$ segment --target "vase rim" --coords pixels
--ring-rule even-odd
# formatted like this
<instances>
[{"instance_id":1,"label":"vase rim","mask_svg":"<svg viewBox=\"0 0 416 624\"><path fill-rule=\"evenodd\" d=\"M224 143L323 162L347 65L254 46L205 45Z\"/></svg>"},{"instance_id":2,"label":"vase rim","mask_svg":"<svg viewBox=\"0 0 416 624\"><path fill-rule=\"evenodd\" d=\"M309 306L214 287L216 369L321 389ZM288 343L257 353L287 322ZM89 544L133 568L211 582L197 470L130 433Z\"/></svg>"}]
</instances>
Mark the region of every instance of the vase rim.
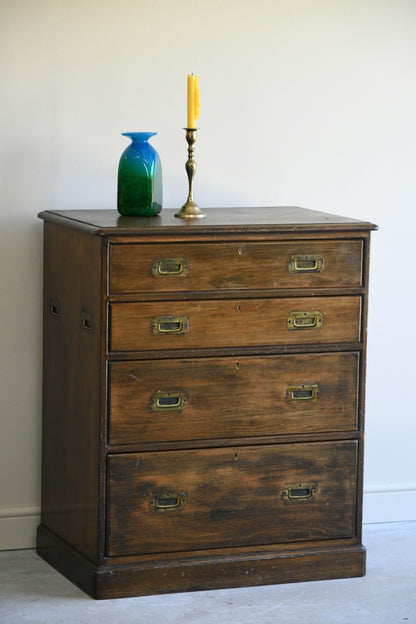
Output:
<instances>
[{"instance_id":1,"label":"vase rim","mask_svg":"<svg viewBox=\"0 0 416 624\"><path fill-rule=\"evenodd\" d=\"M137 139L146 140L157 134L157 132L138 132L134 131L136 132L123 132L122 135L128 137L132 139Z\"/></svg>"}]
</instances>

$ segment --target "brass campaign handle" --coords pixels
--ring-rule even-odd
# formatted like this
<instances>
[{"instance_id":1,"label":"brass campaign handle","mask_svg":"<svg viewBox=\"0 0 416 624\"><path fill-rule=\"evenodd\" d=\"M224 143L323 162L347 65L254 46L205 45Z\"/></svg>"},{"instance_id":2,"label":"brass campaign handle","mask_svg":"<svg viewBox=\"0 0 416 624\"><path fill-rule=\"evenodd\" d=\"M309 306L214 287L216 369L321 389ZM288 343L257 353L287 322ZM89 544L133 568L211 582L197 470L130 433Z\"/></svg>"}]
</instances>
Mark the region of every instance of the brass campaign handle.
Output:
<instances>
[{"instance_id":1,"label":"brass campaign handle","mask_svg":"<svg viewBox=\"0 0 416 624\"><path fill-rule=\"evenodd\" d=\"M83 311L80 317L81 327L84 331L88 332L92 332L94 328L94 324L93 320L92 315L88 313Z\"/></svg>"},{"instance_id":2,"label":"brass campaign handle","mask_svg":"<svg viewBox=\"0 0 416 624\"><path fill-rule=\"evenodd\" d=\"M187 398L186 393L180 390L174 390L170 391L158 391L153 394L151 398L150 405L151 409L156 412L161 411L168 412L174 410L182 410L186 406L187 402Z\"/></svg>"},{"instance_id":3,"label":"brass campaign handle","mask_svg":"<svg viewBox=\"0 0 416 624\"><path fill-rule=\"evenodd\" d=\"M169 511L173 511L183 507L187 501L187 496L185 492L167 492L162 494L158 494L151 497L149 501L150 508L154 511L164 512Z\"/></svg>"},{"instance_id":4,"label":"brass campaign handle","mask_svg":"<svg viewBox=\"0 0 416 624\"><path fill-rule=\"evenodd\" d=\"M187 333L189 329L189 319L185 316L159 316L161 317L156 317L152 320L151 327L153 334L158 335L178 335Z\"/></svg>"},{"instance_id":5,"label":"brass campaign handle","mask_svg":"<svg viewBox=\"0 0 416 624\"><path fill-rule=\"evenodd\" d=\"M288 268L290 272L295 273L314 273L321 272L324 267L324 258L320 255L294 255L289 259Z\"/></svg>"},{"instance_id":6,"label":"brass campaign handle","mask_svg":"<svg viewBox=\"0 0 416 624\"><path fill-rule=\"evenodd\" d=\"M321 312L317 311L293 311L288 314L287 320L287 328L290 330L319 329L322 325L323 321L323 316Z\"/></svg>"},{"instance_id":7,"label":"brass campaign handle","mask_svg":"<svg viewBox=\"0 0 416 624\"><path fill-rule=\"evenodd\" d=\"M154 260L152 266L152 272L153 276L158 278L163 277L183 277L187 275L189 271L189 261L184 258L163 258Z\"/></svg>"},{"instance_id":8,"label":"brass campaign handle","mask_svg":"<svg viewBox=\"0 0 416 624\"><path fill-rule=\"evenodd\" d=\"M286 390L286 398L288 401L299 402L315 401L319 398L320 390L318 384L303 384L299 385L289 385Z\"/></svg>"},{"instance_id":9,"label":"brass campaign handle","mask_svg":"<svg viewBox=\"0 0 416 624\"><path fill-rule=\"evenodd\" d=\"M285 500L292 501L307 500L312 498L316 494L317 490L316 484L312 483L304 484L306 483L300 483L292 485L287 485L284 489L281 497Z\"/></svg>"},{"instance_id":10,"label":"brass campaign handle","mask_svg":"<svg viewBox=\"0 0 416 624\"><path fill-rule=\"evenodd\" d=\"M59 301L56 300L52 301L52 299L49 303L49 313L53 318L57 319L61 318L61 305Z\"/></svg>"}]
</instances>

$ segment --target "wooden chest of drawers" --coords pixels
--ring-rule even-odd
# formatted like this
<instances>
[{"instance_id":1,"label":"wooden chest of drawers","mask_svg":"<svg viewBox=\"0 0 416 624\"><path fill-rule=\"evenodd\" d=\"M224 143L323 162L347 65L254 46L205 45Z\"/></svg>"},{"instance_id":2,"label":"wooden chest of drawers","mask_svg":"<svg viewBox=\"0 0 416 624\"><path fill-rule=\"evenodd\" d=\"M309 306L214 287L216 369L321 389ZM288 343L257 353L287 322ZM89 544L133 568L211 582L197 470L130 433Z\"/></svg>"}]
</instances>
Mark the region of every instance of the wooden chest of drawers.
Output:
<instances>
[{"instance_id":1,"label":"wooden chest of drawers","mask_svg":"<svg viewBox=\"0 0 416 624\"><path fill-rule=\"evenodd\" d=\"M297 208L210 209L204 221L184 222L166 210L154 218L119 217L115 211L44 211L44 314L42 522L38 530L38 553L95 599L354 576L365 574L365 550L361 542L363 435L369 239L373 224Z\"/></svg>"}]
</instances>

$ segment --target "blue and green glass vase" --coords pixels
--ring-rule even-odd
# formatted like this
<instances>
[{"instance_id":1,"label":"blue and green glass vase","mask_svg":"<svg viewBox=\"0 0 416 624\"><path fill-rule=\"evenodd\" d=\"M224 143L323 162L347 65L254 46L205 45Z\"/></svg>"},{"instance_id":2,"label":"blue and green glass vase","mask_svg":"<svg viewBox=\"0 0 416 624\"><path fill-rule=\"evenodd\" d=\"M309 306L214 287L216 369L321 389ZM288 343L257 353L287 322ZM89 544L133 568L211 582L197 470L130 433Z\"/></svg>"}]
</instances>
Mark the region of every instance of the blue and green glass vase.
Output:
<instances>
[{"instance_id":1,"label":"blue and green glass vase","mask_svg":"<svg viewBox=\"0 0 416 624\"><path fill-rule=\"evenodd\" d=\"M118 182L117 205L118 212L124 216L142 216L146 217L158 215L162 208L162 171L160 158L157 152L148 141L153 136L158 133L152 132L127 132L122 135L130 138L131 143L123 152L120 159L118 171Z\"/></svg>"}]
</instances>

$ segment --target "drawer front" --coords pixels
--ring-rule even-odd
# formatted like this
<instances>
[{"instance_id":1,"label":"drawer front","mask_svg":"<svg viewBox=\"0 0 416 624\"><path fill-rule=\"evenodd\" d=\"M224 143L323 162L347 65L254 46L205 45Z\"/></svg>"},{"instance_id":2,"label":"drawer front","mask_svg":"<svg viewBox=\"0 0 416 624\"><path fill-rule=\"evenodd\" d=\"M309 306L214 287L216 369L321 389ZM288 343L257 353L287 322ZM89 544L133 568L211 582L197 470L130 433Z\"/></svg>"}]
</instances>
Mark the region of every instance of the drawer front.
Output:
<instances>
[{"instance_id":1,"label":"drawer front","mask_svg":"<svg viewBox=\"0 0 416 624\"><path fill-rule=\"evenodd\" d=\"M114 556L148 553L183 551L272 543L354 537L355 533L355 512L357 453L357 441L342 441L268 446L110 455L108 459L108 514L107 555Z\"/></svg>"},{"instance_id":2,"label":"drawer front","mask_svg":"<svg viewBox=\"0 0 416 624\"><path fill-rule=\"evenodd\" d=\"M234 289L269 289L344 286L362 286L362 242L357 240L349 241L325 241L305 241L258 243L237 242L233 243L135 244L112 244L110 248L110 275L109 288L111 294L143 292L196 291Z\"/></svg>"},{"instance_id":3,"label":"drawer front","mask_svg":"<svg viewBox=\"0 0 416 624\"><path fill-rule=\"evenodd\" d=\"M359 342L360 336L361 298L357 296L232 300L174 301L136 303L116 303L111 306L110 350L115 351L129 351L198 348L209 348L320 344Z\"/></svg>"},{"instance_id":4,"label":"drawer front","mask_svg":"<svg viewBox=\"0 0 416 624\"><path fill-rule=\"evenodd\" d=\"M110 397L109 402L109 444L119 444L229 438L355 430L357 426L357 399L358 353L328 353L321 354L256 357L157 360L153 361L115 362L109 364Z\"/></svg>"}]
</instances>

